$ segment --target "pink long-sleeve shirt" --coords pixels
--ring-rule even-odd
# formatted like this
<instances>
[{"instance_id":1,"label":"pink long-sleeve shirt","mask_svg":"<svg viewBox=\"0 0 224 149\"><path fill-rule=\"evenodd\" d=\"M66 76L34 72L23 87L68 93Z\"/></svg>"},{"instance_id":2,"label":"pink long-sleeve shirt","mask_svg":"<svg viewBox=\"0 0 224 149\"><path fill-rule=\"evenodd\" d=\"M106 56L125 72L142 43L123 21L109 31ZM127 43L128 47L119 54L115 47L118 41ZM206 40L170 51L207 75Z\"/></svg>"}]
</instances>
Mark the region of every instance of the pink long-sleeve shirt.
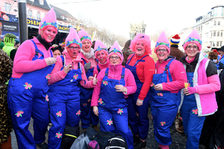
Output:
<instances>
[{"instance_id":1,"label":"pink long-sleeve shirt","mask_svg":"<svg viewBox=\"0 0 224 149\"><path fill-rule=\"evenodd\" d=\"M135 80L133 75L130 70L125 68L125 74L124 78L125 82L125 86L127 89L127 93L124 95L129 95L135 93L137 88ZM91 102L91 106L97 106L101 88L101 84L103 79L104 78L106 69L102 69L104 70L101 70L97 77L98 81L96 87L95 85L94 89ZM123 66L120 63L119 65L113 66L114 65L109 65L109 67L108 78L118 80L122 79L121 78L121 74Z\"/></svg>"},{"instance_id":2,"label":"pink long-sleeve shirt","mask_svg":"<svg viewBox=\"0 0 224 149\"><path fill-rule=\"evenodd\" d=\"M180 89L184 88L184 83L187 82L187 78L185 68L184 70L184 65L180 62L176 60L173 60L173 61L170 65L169 69L171 74L172 79L172 83L169 79L167 75L168 82L164 83L162 83L163 89L164 90L169 91L173 93L177 93ZM164 61L161 63L158 61L155 68L156 70L156 74L164 73L165 67L171 59L167 59L169 60Z\"/></svg>"},{"instance_id":3,"label":"pink long-sleeve shirt","mask_svg":"<svg viewBox=\"0 0 224 149\"><path fill-rule=\"evenodd\" d=\"M65 65L72 65L73 70L74 69L78 69L78 65L81 64L82 76L82 80L80 82L81 85L86 88L93 88L94 86L92 81L87 81L87 79L83 65L82 66L81 62L82 61L79 55L74 61L67 52L66 49L63 53L65 60L64 59ZM49 80L48 81L49 84L52 84L61 80L65 78L67 74L68 73L65 73L63 69L61 71L61 69L63 66L62 59L59 57L57 57L57 62L56 62L54 67L50 75L51 76Z\"/></svg>"},{"instance_id":4,"label":"pink long-sleeve shirt","mask_svg":"<svg viewBox=\"0 0 224 149\"><path fill-rule=\"evenodd\" d=\"M15 78L19 78L25 73L26 73L42 69L46 67L47 67L47 65L44 59L38 59L34 61L32 61L32 60L35 55L35 47L31 40L27 40L21 44L16 53L14 60L12 73L12 77ZM35 36L33 39L33 40L36 44L39 50L43 52L45 58L51 57L50 49L46 49L39 41Z\"/></svg>"}]
</instances>

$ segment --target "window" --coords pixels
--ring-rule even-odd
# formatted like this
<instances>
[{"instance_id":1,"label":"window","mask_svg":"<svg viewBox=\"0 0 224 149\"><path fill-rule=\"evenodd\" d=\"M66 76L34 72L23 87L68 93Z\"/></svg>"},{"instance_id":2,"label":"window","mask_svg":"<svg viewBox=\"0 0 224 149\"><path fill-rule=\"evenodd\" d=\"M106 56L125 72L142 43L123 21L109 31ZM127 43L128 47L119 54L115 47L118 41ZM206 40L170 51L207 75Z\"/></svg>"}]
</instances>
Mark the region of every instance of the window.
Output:
<instances>
[{"instance_id":1,"label":"window","mask_svg":"<svg viewBox=\"0 0 224 149\"><path fill-rule=\"evenodd\" d=\"M224 46L222 44L222 41L220 41L220 46Z\"/></svg>"},{"instance_id":2,"label":"window","mask_svg":"<svg viewBox=\"0 0 224 149\"><path fill-rule=\"evenodd\" d=\"M219 42L217 42L217 46L219 46Z\"/></svg>"},{"instance_id":3,"label":"window","mask_svg":"<svg viewBox=\"0 0 224 149\"><path fill-rule=\"evenodd\" d=\"M219 30L217 33L217 37L219 37Z\"/></svg>"},{"instance_id":4,"label":"window","mask_svg":"<svg viewBox=\"0 0 224 149\"><path fill-rule=\"evenodd\" d=\"M41 20L40 17L40 11L38 11L37 14L37 20Z\"/></svg>"},{"instance_id":5,"label":"window","mask_svg":"<svg viewBox=\"0 0 224 149\"><path fill-rule=\"evenodd\" d=\"M223 31L220 32L220 37L224 36L223 35Z\"/></svg>"},{"instance_id":6,"label":"window","mask_svg":"<svg viewBox=\"0 0 224 149\"><path fill-rule=\"evenodd\" d=\"M213 41L213 47L215 47L215 43Z\"/></svg>"},{"instance_id":7,"label":"window","mask_svg":"<svg viewBox=\"0 0 224 149\"><path fill-rule=\"evenodd\" d=\"M213 34L214 38L216 35L216 31L214 31Z\"/></svg>"},{"instance_id":8,"label":"window","mask_svg":"<svg viewBox=\"0 0 224 149\"><path fill-rule=\"evenodd\" d=\"M44 0L39 0L40 5L44 5Z\"/></svg>"},{"instance_id":9,"label":"window","mask_svg":"<svg viewBox=\"0 0 224 149\"><path fill-rule=\"evenodd\" d=\"M5 2L5 11L9 13L11 11L11 7L12 7L10 3Z\"/></svg>"},{"instance_id":10,"label":"window","mask_svg":"<svg viewBox=\"0 0 224 149\"><path fill-rule=\"evenodd\" d=\"M218 25L220 25L220 21L218 21Z\"/></svg>"},{"instance_id":11,"label":"window","mask_svg":"<svg viewBox=\"0 0 224 149\"><path fill-rule=\"evenodd\" d=\"M32 10L30 8L28 11L28 16L26 17L31 18L32 18Z\"/></svg>"}]
</instances>

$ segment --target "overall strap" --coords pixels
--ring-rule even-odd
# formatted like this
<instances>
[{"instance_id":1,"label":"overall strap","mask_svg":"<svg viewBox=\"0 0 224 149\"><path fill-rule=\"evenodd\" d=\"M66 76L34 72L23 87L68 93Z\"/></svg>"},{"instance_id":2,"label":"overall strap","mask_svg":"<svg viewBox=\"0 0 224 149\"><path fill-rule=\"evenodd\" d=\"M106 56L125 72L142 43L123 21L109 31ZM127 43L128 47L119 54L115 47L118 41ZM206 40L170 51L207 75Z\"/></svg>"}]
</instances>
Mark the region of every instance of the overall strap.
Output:
<instances>
[{"instance_id":1,"label":"overall strap","mask_svg":"<svg viewBox=\"0 0 224 149\"><path fill-rule=\"evenodd\" d=\"M121 79L124 79L125 73L125 68L124 67L122 68Z\"/></svg>"},{"instance_id":2,"label":"overall strap","mask_svg":"<svg viewBox=\"0 0 224 149\"><path fill-rule=\"evenodd\" d=\"M143 56L140 60L137 60L134 66L135 66L139 63L137 62L145 62L145 60L143 60L144 58L148 56L149 55L147 55Z\"/></svg>"},{"instance_id":3,"label":"overall strap","mask_svg":"<svg viewBox=\"0 0 224 149\"><path fill-rule=\"evenodd\" d=\"M176 58L172 58L165 67L164 73L165 72L166 74L168 70L168 73L169 81L173 81L172 80L171 74L169 69L170 65L175 59Z\"/></svg>"},{"instance_id":4,"label":"overall strap","mask_svg":"<svg viewBox=\"0 0 224 149\"><path fill-rule=\"evenodd\" d=\"M35 47L35 54L37 55L39 52L44 58L44 56L43 52L39 50L36 44L33 40L31 40Z\"/></svg>"},{"instance_id":5,"label":"overall strap","mask_svg":"<svg viewBox=\"0 0 224 149\"><path fill-rule=\"evenodd\" d=\"M127 64L129 64L132 59L133 58L135 54L133 54L131 58L128 60Z\"/></svg>"},{"instance_id":6,"label":"overall strap","mask_svg":"<svg viewBox=\"0 0 224 149\"><path fill-rule=\"evenodd\" d=\"M100 72L100 68L98 64L97 63L97 68L98 74Z\"/></svg>"},{"instance_id":7,"label":"overall strap","mask_svg":"<svg viewBox=\"0 0 224 149\"><path fill-rule=\"evenodd\" d=\"M108 74L109 68L106 68L105 75L107 78L108 76Z\"/></svg>"},{"instance_id":8,"label":"overall strap","mask_svg":"<svg viewBox=\"0 0 224 149\"><path fill-rule=\"evenodd\" d=\"M88 63L87 62L84 58L80 58L84 61L84 64Z\"/></svg>"}]
</instances>

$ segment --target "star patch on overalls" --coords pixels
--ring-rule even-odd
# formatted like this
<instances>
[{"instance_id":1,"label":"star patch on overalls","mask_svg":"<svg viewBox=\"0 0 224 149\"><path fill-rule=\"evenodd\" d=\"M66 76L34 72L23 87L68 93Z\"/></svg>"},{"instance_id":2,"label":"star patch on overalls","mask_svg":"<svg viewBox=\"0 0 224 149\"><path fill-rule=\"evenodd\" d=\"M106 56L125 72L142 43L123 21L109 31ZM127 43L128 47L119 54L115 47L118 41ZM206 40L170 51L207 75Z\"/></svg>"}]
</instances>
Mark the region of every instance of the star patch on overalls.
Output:
<instances>
[{"instance_id":1,"label":"star patch on overalls","mask_svg":"<svg viewBox=\"0 0 224 149\"><path fill-rule=\"evenodd\" d=\"M118 109L117 113L121 115L123 113L123 109Z\"/></svg>"},{"instance_id":2,"label":"star patch on overalls","mask_svg":"<svg viewBox=\"0 0 224 149\"><path fill-rule=\"evenodd\" d=\"M22 111L17 111L17 113L15 115L18 117L22 117L22 113L23 114L25 113Z\"/></svg>"},{"instance_id":3,"label":"star patch on overalls","mask_svg":"<svg viewBox=\"0 0 224 149\"><path fill-rule=\"evenodd\" d=\"M107 119L107 125L109 125L109 126L113 124L113 122L110 118L108 121Z\"/></svg>"},{"instance_id":4,"label":"star patch on overalls","mask_svg":"<svg viewBox=\"0 0 224 149\"><path fill-rule=\"evenodd\" d=\"M59 111L56 113L57 117L62 117L62 113L63 112Z\"/></svg>"},{"instance_id":5,"label":"star patch on overalls","mask_svg":"<svg viewBox=\"0 0 224 149\"><path fill-rule=\"evenodd\" d=\"M25 89L31 89L32 87L32 85L27 82L26 82L24 86L25 86Z\"/></svg>"}]
</instances>

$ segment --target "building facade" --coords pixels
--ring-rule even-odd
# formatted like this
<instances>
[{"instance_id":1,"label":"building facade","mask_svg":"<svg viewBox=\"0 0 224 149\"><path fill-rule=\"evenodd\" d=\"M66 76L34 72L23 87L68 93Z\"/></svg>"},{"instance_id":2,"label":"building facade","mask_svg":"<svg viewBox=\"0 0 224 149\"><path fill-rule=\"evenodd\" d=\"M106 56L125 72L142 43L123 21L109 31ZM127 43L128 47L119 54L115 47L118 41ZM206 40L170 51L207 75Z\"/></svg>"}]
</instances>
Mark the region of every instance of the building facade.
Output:
<instances>
[{"instance_id":1,"label":"building facade","mask_svg":"<svg viewBox=\"0 0 224 149\"><path fill-rule=\"evenodd\" d=\"M145 33L146 25L144 22L142 22L138 24L130 24L130 39L133 39L137 33Z\"/></svg>"},{"instance_id":2,"label":"building facade","mask_svg":"<svg viewBox=\"0 0 224 149\"><path fill-rule=\"evenodd\" d=\"M211 8L211 9L206 15L196 18L196 24L193 28L197 30L199 33L201 37L203 44L202 42L202 47L205 52L209 51L212 48L219 48L224 45L224 5L218 5L216 6Z\"/></svg>"}]
</instances>

